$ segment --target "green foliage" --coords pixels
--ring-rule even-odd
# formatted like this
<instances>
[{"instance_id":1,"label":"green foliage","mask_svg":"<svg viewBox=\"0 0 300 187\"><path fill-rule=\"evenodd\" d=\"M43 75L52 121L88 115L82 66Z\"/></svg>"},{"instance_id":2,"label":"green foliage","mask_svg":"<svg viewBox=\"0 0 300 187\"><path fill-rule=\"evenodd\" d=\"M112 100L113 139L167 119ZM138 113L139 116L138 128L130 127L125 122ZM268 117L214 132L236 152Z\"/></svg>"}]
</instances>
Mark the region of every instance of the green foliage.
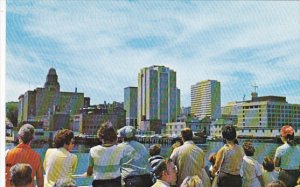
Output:
<instances>
[{"instance_id":1,"label":"green foliage","mask_svg":"<svg viewBox=\"0 0 300 187\"><path fill-rule=\"evenodd\" d=\"M17 126L18 118L18 102L7 102L6 105L6 116L13 124L15 128Z\"/></svg>"}]
</instances>

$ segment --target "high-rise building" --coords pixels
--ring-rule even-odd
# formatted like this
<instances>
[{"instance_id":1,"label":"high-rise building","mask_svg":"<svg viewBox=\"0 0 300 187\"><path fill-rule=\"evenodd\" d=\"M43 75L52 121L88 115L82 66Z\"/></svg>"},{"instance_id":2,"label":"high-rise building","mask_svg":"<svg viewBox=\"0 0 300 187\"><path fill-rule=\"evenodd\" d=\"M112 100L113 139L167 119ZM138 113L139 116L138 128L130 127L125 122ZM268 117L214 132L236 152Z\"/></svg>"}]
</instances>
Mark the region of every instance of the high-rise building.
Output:
<instances>
[{"instance_id":1,"label":"high-rise building","mask_svg":"<svg viewBox=\"0 0 300 187\"><path fill-rule=\"evenodd\" d=\"M220 86L220 82L215 80L207 80L199 82L196 84L191 86L191 114L199 118L210 117L213 121L221 116L221 101Z\"/></svg>"},{"instance_id":2,"label":"high-rise building","mask_svg":"<svg viewBox=\"0 0 300 187\"><path fill-rule=\"evenodd\" d=\"M137 125L137 87L128 87L124 88L124 108L126 111L126 125L135 126Z\"/></svg>"},{"instance_id":3,"label":"high-rise building","mask_svg":"<svg viewBox=\"0 0 300 187\"><path fill-rule=\"evenodd\" d=\"M154 66L143 68L138 75L138 125L141 121L154 120L161 120L162 125L168 122L172 122L176 121L177 113L177 108L181 106L176 105L180 96L176 95L180 93L179 89L176 88L176 72L172 70L167 67L154 65Z\"/></svg>"}]
</instances>

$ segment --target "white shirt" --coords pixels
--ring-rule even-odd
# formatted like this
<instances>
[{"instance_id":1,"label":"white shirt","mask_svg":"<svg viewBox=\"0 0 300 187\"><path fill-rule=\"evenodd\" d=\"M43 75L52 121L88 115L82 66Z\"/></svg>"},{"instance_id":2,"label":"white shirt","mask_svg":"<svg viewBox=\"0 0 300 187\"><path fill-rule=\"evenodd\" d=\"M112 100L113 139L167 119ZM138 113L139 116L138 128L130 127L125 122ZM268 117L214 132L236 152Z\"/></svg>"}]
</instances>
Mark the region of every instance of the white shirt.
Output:
<instances>
[{"instance_id":1,"label":"white shirt","mask_svg":"<svg viewBox=\"0 0 300 187\"><path fill-rule=\"evenodd\" d=\"M93 166L93 175L95 180L113 179L121 176L120 167L120 161L122 157L122 149L115 145L109 147L105 147L100 145L96 145L98 146L95 146L90 149L89 158L89 166Z\"/></svg>"},{"instance_id":2,"label":"white shirt","mask_svg":"<svg viewBox=\"0 0 300 187\"><path fill-rule=\"evenodd\" d=\"M261 164L257 163L259 162L253 158L249 156L244 156L241 168L241 174L243 181L243 187L260 187L261 185L257 177L262 175L262 168Z\"/></svg>"},{"instance_id":3,"label":"white shirt","mask_svg":"<svg viewBox=\"0 0 300 187\"><path fill-rule=\"evenodd\" d=\"M300 163L300 145L292 146L287 143L285 143L277 148L275 153L275 157L280 158L280 168L288 170L295 170L299 169Z\"/></svg>"}]
</instances>

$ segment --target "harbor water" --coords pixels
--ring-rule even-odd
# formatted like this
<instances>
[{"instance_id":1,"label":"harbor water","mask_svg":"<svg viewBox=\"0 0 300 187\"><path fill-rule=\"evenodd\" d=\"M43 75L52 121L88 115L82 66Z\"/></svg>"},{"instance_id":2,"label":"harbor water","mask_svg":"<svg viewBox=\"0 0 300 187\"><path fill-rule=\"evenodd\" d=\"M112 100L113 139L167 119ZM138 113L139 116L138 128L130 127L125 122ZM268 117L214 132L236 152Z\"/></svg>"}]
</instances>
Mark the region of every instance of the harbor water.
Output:
<instances>
[{"instance_id":1,"label":"harbor water","mask_svg":"<svg viewBox=\"0 0 300 187\"><path fill-rule=\"evenodd\" d=\"M265 156L269 156L273 158L277 147L281 145L280 144L263 142L256 142L252 140L250 140L254 143L255 151L254 158L257 159L261 164ZM75 145L75 146L72 152L78 156L78 163L77 168L75 172L75 175L79 175L85 173L87 169L88 163L88 161L89 147L85 145ZM218 151L218 149L224 145L223 142L218 142L208 141L207 143L203 144L198 144L198 146L204 150L206 157L206 165L209 165L208 159L207 159L210 154ZM75 180L77 185L80 186L87 186L91 185L92 181L92 178L76 178ZM170 151L171 145L162 145L161 148L161 155L165 156L165 157L169 155ZM46 145L41 148L34 148L34 150L38 152L41 156L43 161L47 148ZM14 147L10 144L6 144L6 149L7 149ZM239 140L239 143L241 146L244 140ZM149 148L150 144L145 144L146 147Z\"/></svg>"}]
</instances>

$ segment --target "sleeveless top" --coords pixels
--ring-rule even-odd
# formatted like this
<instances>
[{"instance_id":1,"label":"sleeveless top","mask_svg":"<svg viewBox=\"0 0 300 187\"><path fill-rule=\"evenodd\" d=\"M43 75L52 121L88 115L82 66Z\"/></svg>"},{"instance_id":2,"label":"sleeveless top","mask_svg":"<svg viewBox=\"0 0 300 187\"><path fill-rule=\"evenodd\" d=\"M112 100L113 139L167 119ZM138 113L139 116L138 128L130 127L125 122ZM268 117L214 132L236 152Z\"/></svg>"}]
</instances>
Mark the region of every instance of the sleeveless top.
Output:
<instances>
[{"instance_id":1,"label":"sleeveless top","mask_svg":"<svg viewBox=\"0 0 300 187\"><path fill-rule=\"evenodd\" d=\"M244 153L243 149L242 147L238 145L233 145L235 146L231 149L228 145L224 145L223 149L224 149L223 161L222 162L220 169L220 171L226 173L234 175L240 175L240 169L243 161Z\"/></svg>"}]
</instances>

